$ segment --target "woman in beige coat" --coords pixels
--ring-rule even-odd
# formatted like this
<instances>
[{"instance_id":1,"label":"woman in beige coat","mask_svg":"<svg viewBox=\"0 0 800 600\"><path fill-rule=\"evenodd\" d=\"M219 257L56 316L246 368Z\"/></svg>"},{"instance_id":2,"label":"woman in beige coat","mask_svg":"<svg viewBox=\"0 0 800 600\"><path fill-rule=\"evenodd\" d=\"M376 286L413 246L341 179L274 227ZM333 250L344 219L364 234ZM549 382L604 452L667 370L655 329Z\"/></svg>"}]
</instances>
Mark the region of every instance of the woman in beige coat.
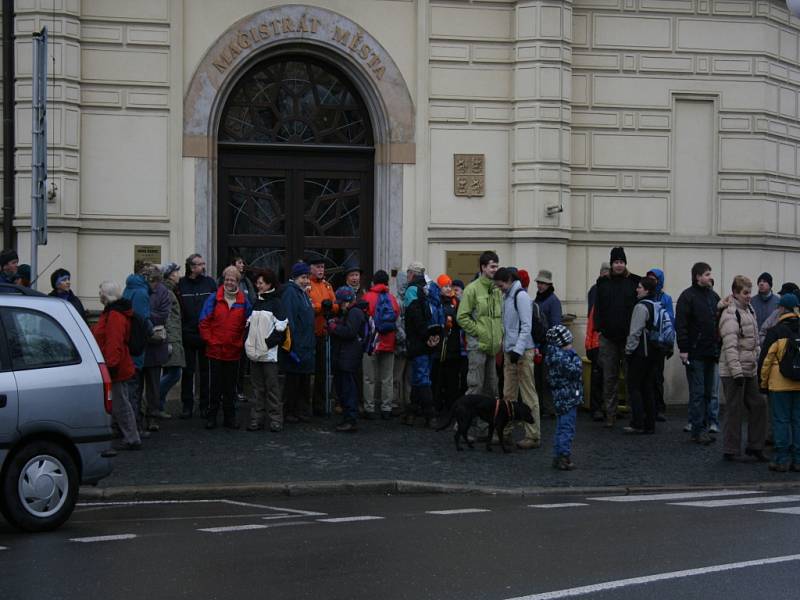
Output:
<instances>
[{"instance_id":1,"label":"woman in beige coat","mask_svg":"<svg viewBox=\"0 0 800 600\"><path fill-rule=\"evenodd\" d=\"M723 426L723 455L725 460L732 461L740 454L742 421L746 412L748 421L748 443L744 453L761 461L768 461L763 452L767 425L766 403L759 391L757 374L759 354L759 341L756 317L750 303L752 286L751 280L743 276L735 276L732 286L732 295L720 302L721 314L719 322L719 330L722 343L719 370L726 401L725 419Z\"/></svg>"}]
</instances>

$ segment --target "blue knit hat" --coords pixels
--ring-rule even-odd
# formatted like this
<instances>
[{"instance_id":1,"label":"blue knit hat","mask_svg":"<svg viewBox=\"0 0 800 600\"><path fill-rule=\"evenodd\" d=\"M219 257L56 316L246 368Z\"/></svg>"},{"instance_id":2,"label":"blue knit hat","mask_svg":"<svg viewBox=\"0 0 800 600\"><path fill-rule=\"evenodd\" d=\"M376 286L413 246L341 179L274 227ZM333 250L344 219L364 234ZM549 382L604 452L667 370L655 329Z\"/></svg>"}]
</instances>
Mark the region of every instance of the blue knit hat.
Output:
<instances>
[{"instance_id":1,"label":"blue knit hat","mask_svg":"<svg viewBox=\"0 0 800 600\"><path fill-rule=\"evenodd\" d=\"M787 293L782 295L779 302L779 306L789 309L793 309L797 308L800 303L798 297L791 293Z\"/></svg>"},{"instance_id":2,"label":"blue knit hat","mask_svg":"<svg viewBox=\"0 0 800 600\"><path fill-rule=\"evenodd\" d=\"M336 290L335 295L337 303L341 303L352 302L355 297L353 290L348 286L341 286Z\"/></svg>"},{"instance_id":3,"label":"blue knit hat","mask_svg":"<svg viewBox=\"0 0 800 600\"><path fill-rule=\"evenodd\" d=\"M552 327L546 332L546 339L549 344L560 347L569 345L573 343L573 334L563 325L558 324Z\"/></svg>"},{"instance_id":4,"label":"blue knit hat","mask_svg":"<svg viewBox=\"0 0 800 600\"><path fill-rule=\"evenodd\" d=\"M308 264L301 261L294 264L291 270L290 278L293 279L303 275L307 275L311 272Z\"/></svg>"}]
</instances>

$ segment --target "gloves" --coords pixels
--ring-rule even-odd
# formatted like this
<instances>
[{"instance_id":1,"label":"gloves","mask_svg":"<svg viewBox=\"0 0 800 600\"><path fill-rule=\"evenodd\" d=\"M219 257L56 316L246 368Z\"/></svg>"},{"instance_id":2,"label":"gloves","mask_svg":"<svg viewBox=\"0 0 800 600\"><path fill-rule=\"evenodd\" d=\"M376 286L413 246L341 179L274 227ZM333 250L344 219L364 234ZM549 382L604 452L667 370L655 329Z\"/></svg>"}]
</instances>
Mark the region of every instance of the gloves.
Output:
<instances>
[{"instance_id":1,"label":"gloves","mask_svg":"<svg viewBox=\"0 0 800 600\"><path fill-rule=\"evenodd\" d=\"M508 354L511 364L517 364L522 356L520 354L514 351L510 351Z\"/></svg>"}]
</instances>

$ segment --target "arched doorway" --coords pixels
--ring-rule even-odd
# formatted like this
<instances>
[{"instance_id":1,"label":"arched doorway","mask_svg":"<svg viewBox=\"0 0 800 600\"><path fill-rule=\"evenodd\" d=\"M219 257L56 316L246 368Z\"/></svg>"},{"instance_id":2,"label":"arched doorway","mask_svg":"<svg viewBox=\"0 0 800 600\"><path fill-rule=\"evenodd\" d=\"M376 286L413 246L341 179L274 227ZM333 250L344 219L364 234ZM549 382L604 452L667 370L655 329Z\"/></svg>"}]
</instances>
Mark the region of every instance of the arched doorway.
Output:
<instances>
[{"instance_id":1,"label":"arched doorway","mask_svg":"<svg viewBox=\"0 0 800 600\"><path fill-rule=\"evenodd\" d=\"M219 121L218 140L218 199L217 222L218 258L222 260L241 255L251 267L271 267L283 279L292 263L303 258L324 258L335 283L341 283L335 276L351 266L358 265L368 274L372 270L374 145L372 127L365 103L347 77L336 67L318 58L305 55L282 54L260 61L243 74L228 96Z\"/></svg>"}]
</instances>

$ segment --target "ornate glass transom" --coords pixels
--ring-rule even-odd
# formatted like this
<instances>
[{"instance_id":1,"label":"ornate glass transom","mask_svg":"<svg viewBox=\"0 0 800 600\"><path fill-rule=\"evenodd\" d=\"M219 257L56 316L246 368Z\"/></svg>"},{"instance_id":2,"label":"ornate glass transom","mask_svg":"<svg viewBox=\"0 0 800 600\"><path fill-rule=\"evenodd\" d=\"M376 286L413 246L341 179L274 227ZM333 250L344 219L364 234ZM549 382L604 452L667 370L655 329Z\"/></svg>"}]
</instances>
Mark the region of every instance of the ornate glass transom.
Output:
<instances>
[{"instance_id":1,"label":"ornate glass transom","mask_svg":"<svg viewBox=\"0 0 800 600\"><path fill-rule=\"evenodd\" d=\"M284 57L260 63L246 73L233 89L227 101L220 124L219 140L223 142L248 142L285 144L327 144L368 146L372 144L371 131L368 114L362 100L340 73L328 66L309 59L289 58Z\"/></svg>"}]
</instances>

